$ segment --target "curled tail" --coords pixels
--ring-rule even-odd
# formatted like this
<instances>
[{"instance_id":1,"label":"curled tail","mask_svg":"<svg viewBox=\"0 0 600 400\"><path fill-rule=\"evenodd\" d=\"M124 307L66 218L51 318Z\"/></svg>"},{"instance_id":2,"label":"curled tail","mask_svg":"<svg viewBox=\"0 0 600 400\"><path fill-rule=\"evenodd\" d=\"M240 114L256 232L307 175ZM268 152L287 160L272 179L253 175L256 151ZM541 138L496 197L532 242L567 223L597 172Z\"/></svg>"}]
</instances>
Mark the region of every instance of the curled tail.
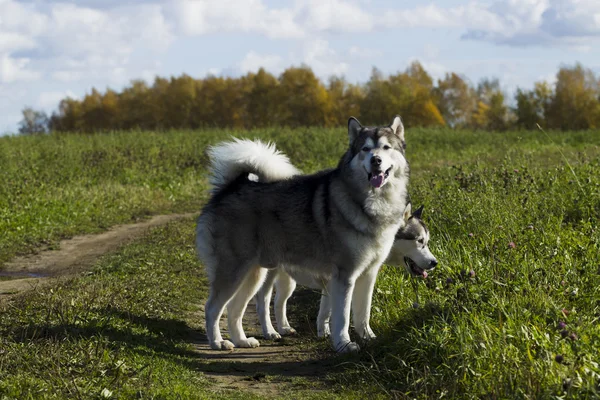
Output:
<instances>
[{"instance_id":1,"label":"curled tail","mask_svg":"<svg viewBox=\"0 0 600 400\"><path fill-rule=\"evenodd\" d=\"M286 155L277 150L273 143L264 143L258 140L253 141L245 139L234 139L233 141L221 143L211 147L207 150L210 160L210 182L216 192L223 188L243 174L256 174L260 182L273 182L289 178L300 173L291 163Z\"/></svg>"}]
</instances>

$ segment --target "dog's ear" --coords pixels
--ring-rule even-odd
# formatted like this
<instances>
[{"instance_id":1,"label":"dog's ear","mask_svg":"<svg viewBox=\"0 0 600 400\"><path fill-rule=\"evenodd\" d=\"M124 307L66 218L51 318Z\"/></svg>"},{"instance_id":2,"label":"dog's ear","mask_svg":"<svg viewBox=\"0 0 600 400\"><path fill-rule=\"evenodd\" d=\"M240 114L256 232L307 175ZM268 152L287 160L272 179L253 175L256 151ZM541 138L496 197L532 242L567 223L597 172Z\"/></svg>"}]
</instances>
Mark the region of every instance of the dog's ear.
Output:
<instances>
[{"instance_id":1,"label":"dog's ear","mask_svg":"<svg viewBox=\"0 0 600 400\"><path fill-rule=\"evenodd\" d=\"M403 144L404 144L405 141L404 136L404 127L400 116L396 115L391 125L390 126L394 133L395 134L400 138Z\"/></svg>"},{"instance_id":2,"label":"dog's ear","mask_svg":"<svg viewBox=\"0 0 600 400\"><path fill-rule=\"evenodd\" d=\"M411 212L412 208L410 201L406 206L403 215L403 219L406 223L411 216Z\"/></svg>"},{"instance_id":3,"label":"dog's ear","mask_svg":"<svg viewBox=\"0 0 600 400\"><path fill-rule=\"evenodd\" d=\"M348 130L349 142L351 146L352 144L358 136L362 128L362 127L358 120L354 117L350 117L348 121Z\"/></svg>"},{"instance_id":4,"label":"dog's ear","mask_svg":"<svg viewBox=\"0 0 600 400\"><path fill-rule=\"evenodd\" d=\"M412 215L414 217L418 219L422 219L422 214L424 207L422 204Z\"/></svg>"}]
</instances>

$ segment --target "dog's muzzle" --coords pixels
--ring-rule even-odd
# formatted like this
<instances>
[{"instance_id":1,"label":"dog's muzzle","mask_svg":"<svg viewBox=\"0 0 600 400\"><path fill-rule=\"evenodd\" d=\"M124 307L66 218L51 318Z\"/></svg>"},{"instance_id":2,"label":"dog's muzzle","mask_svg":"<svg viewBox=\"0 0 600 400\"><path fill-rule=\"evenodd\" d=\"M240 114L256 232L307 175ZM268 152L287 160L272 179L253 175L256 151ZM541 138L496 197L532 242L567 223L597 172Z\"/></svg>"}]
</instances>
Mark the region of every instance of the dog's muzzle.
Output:
<instances>
[{"instance_id":1,"label":"dog's muzzle","mask_svg":"<svg viewBox=\"0 0 600 400\"><path fill-rule=\"evenodd\" d=\"M368 173L368 179L370 184L375 188L379 188L383 186L386 182L387 178L388 178L392 168L391 166L389 169L384 172L379 170L374 170L374 172Z\"/></svg>"}]
</instances>

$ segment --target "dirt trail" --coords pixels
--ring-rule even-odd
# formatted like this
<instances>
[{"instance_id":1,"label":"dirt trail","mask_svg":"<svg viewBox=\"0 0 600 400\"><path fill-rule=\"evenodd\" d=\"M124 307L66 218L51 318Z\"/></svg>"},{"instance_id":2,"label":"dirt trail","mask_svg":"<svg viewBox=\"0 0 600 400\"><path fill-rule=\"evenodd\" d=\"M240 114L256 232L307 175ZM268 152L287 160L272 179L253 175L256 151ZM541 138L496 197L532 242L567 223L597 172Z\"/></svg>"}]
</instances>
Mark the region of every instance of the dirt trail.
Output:
<instances>
[{"instance_id":1,"label":"dirt trail","mask_svg":"<svg viewBox=\"0 0 600 400\"><path fill-rule=\"evenodd\" d=\"M262 333L254 304L250 303L244 317L244 326L248 336L254 336L262 342L260 347L253 349L236 349L230 353L210 350L206 337L198 332L203 331L204 311L202 305L192 318L200 329L193 329L197 333L189 339L202 362L201 372L215 383L214 392L248 391L261 397L287 398L296 389L312 390L326 390L327 386L322 380L329 365L333 366L335 362L331 353L317 350L319 345L315 343L313 323L308 324L308 315L316 314L316 310L303 309L295 327L300 334L295 337L286 337L279 341L262 340ZM50 282L55 278L67 277L87 271L100 256L115 251L125 244L141 237L151 228L162 225L174 220L191 217L196 214L174 214L155 216L143 222L116 226L101 234L77 236L71 239L61 241L58 250L43 250L36 254L17 258L0 268L0 300ZM316 307L319 298L318 294L300 290L293 296L302 303ZM228 336L225 317L221 320L224 337Z\"/></svg>"},{"instance_id":2,"label":"dirt trail","mask_svg":"<svg viewBox=\"0 0 600 400\"><path fill-rule=\"evenodd\" d=\"M189 214L181 214L159 215L138 223L116 226L105 232L93 235L81 235L60 242L59 249L42 251L36 254L16 258L0 267L0 297L28 290L45 283L48 279L71 275L82 272L92 265L94 261L104 254L114 251L121 246L141 236L150 228L163 225L173 220L195 216L190 212Z\"/></svg>"},{"instance_id":3,"label":"dirt trail","mask_svg":"<svg viewBox=\"0 0 600 400\"><path fill-rule=\"evenodd\" d=\"M313 393L328 388L324 380L329 365L333 366L336 362L329 351L320 352L316 349L314 335L306 331L306 324L294 324L300 331L299 335L292 337L285 337L278 341L264 340L253 300L251 301L244 316L244 328L248 336L254 336L261 342L260 347L251 349L237 348L230 352L215 351L210 349L206 337L202 335L194 340L195 351L206 363L203 373L218 385L219 391L249 391L255 394L266 397L288 398L293 391L299 389L308 389ZM229 336L225 317L221 321L222 332L225 337ZM199 319L204 320L203 309L198 312Z\"/></svg>"}]
</instances>

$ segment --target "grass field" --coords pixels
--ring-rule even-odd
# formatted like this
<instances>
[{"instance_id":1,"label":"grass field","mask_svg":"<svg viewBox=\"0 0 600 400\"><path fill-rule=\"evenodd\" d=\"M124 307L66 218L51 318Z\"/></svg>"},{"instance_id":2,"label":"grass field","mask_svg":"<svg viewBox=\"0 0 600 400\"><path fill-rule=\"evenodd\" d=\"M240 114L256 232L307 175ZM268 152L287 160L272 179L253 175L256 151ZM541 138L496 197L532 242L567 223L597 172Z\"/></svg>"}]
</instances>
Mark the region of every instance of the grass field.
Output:
<instances>
[{"instance_id":1,"label":"grass field","mask_svg":"<svg viewBox=\"0 0 600 400\"><path fill-rule=\"evenodd\" d=\"M314 392L301 385L291 393L299 397L373 396L407 398L589 398L600 397L600 234L597 222L600 215L600 132L517 132L497 133L418 129L407 131L407 156L412 170L410 193L415 205L425 204L424 218L432 231L430 246L440 264L428 279L416 281L421 305L414 307L415 295L412 281L396 269L385 266L378 280L371 323L379 338L357 356L331 356L340 366L326 368L328 390ZM211 398L217 389L202 373L210 366L190 353L194 335L203 330L194 319L205 296L205 282L193 249L193 220L185 220L154 231L146 238L102 259L88 275L0 302L0 398ZM245 132L211 131L153 133L135 132L98 135L0 138L0 263L43 246L54 247L60 238L97 231L151 214L198 210L206 199L205 146L234 135L274 140L305 173L336 164L347 143L344 129L271 130ZM253 394L226 392L223 396L252 398ZM315 339L315 349L324 346Z\"/></svg>"}]
</instances>

